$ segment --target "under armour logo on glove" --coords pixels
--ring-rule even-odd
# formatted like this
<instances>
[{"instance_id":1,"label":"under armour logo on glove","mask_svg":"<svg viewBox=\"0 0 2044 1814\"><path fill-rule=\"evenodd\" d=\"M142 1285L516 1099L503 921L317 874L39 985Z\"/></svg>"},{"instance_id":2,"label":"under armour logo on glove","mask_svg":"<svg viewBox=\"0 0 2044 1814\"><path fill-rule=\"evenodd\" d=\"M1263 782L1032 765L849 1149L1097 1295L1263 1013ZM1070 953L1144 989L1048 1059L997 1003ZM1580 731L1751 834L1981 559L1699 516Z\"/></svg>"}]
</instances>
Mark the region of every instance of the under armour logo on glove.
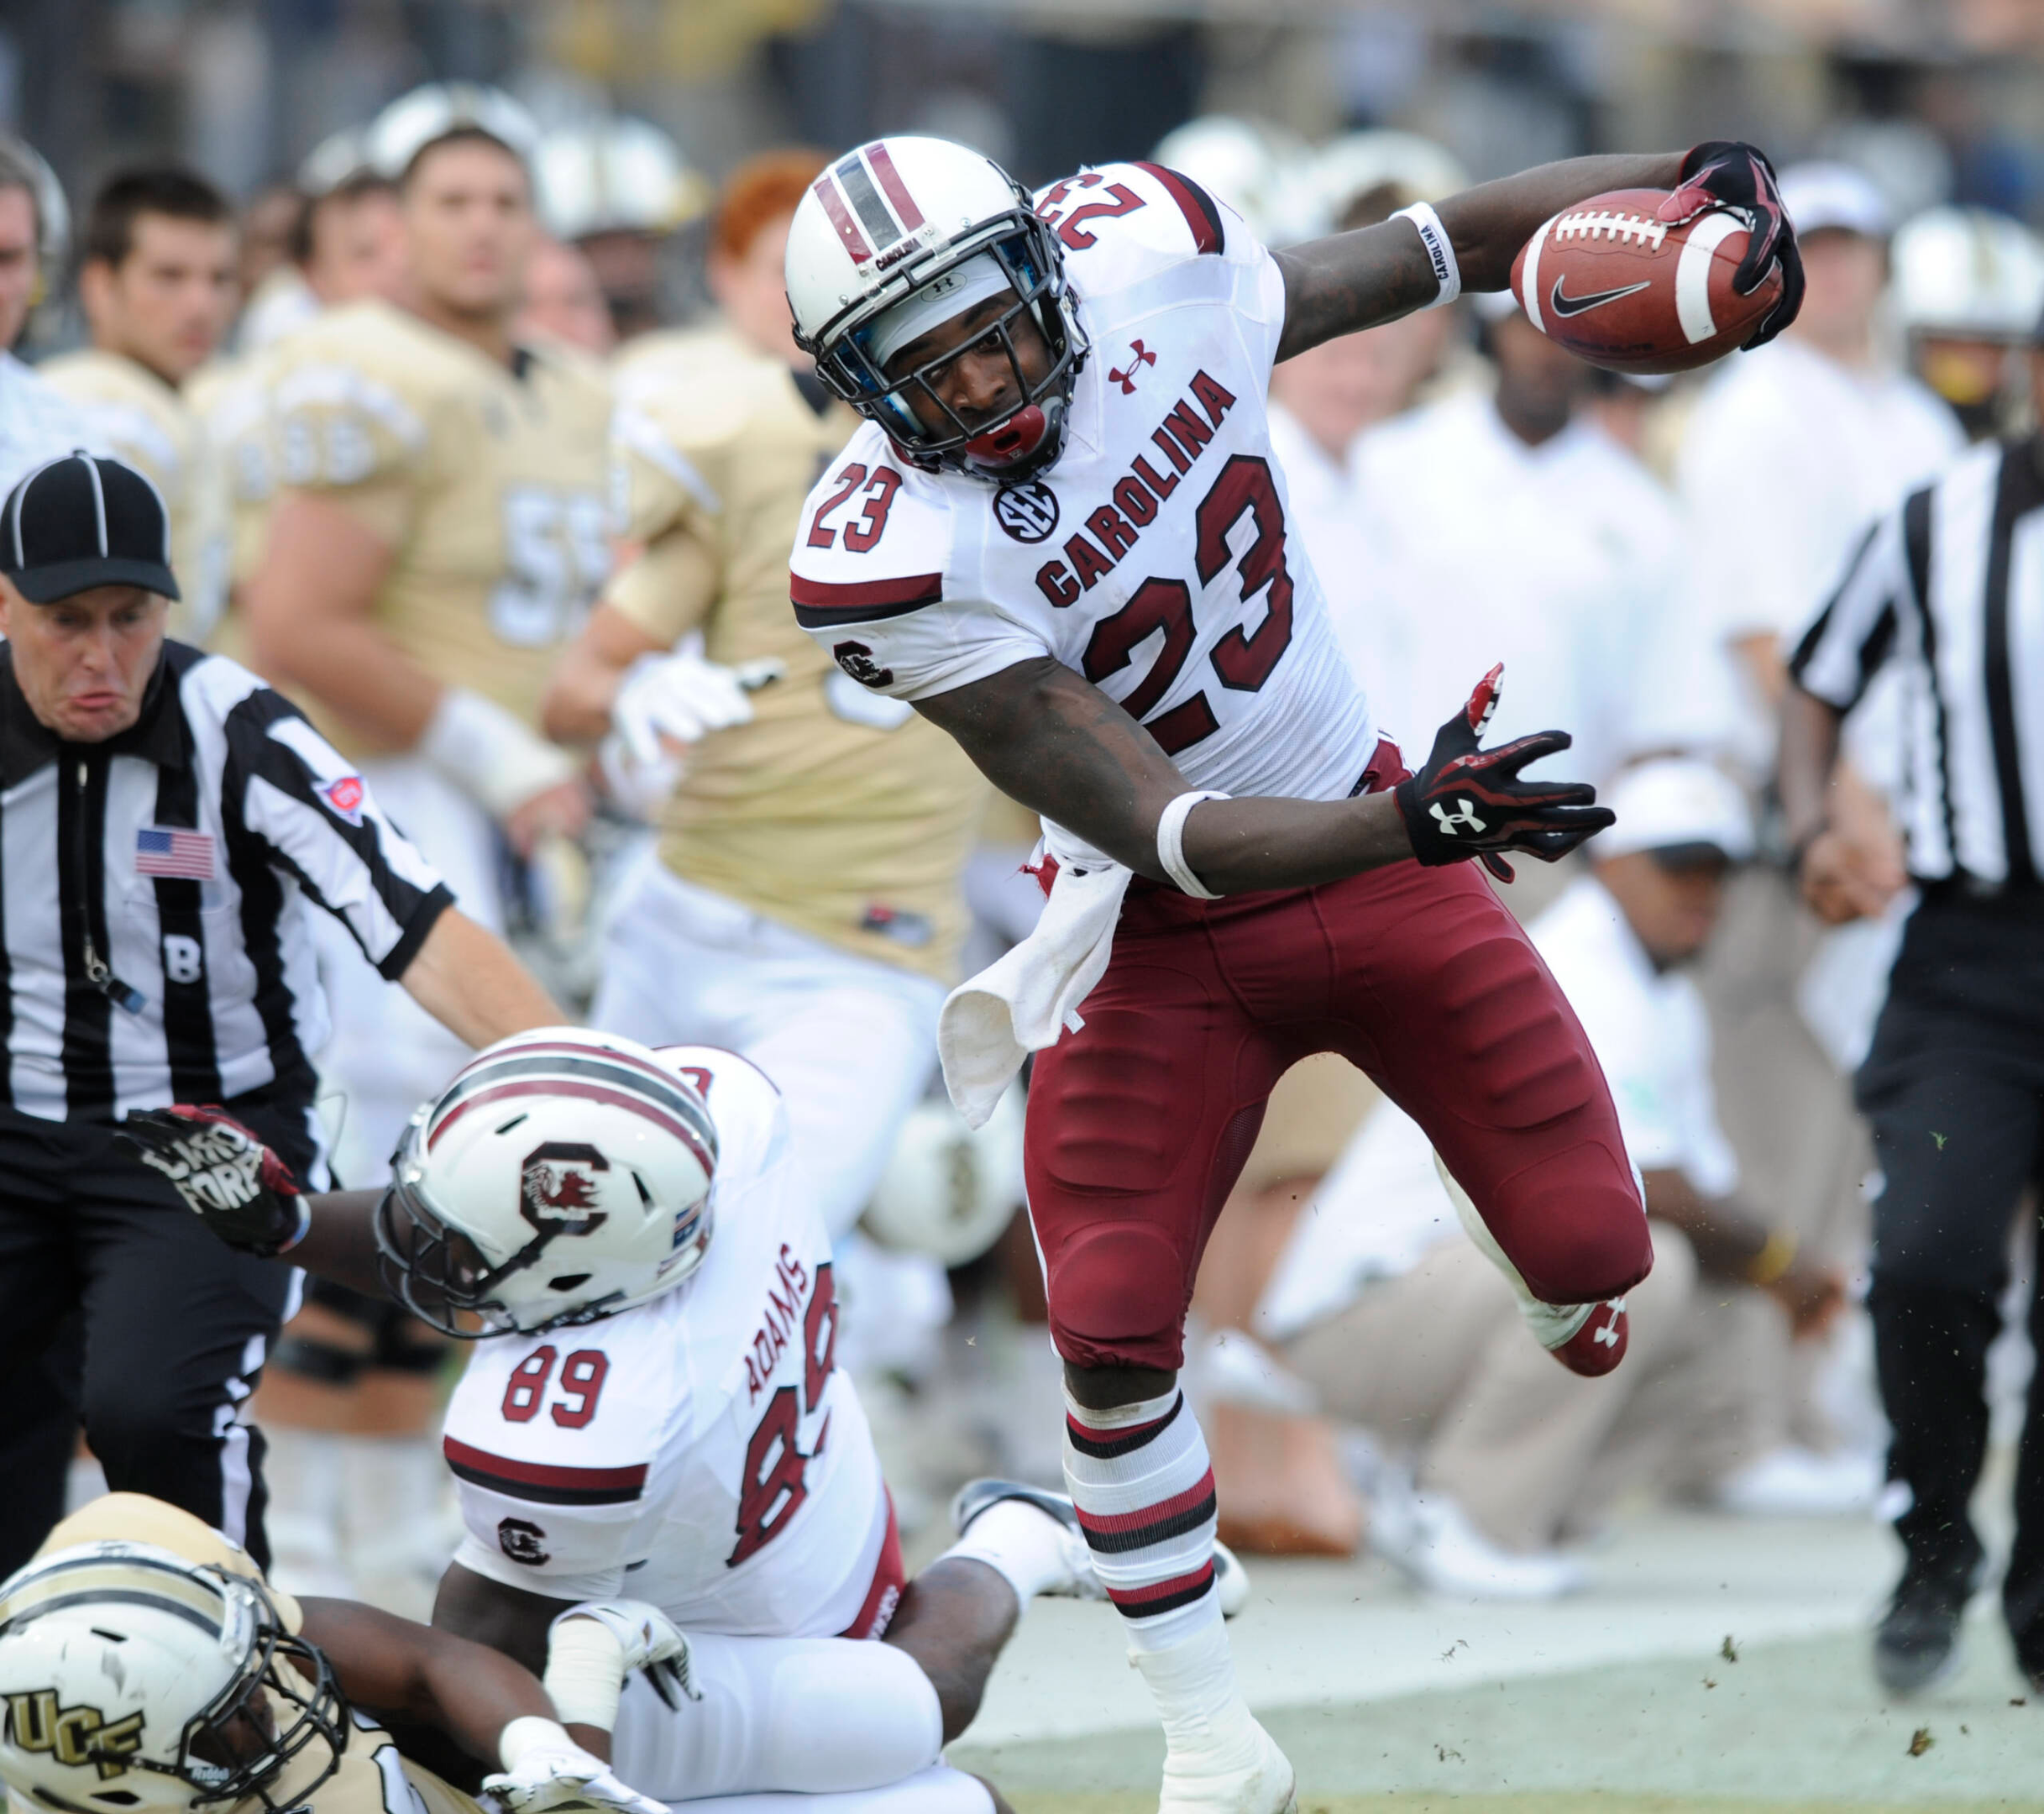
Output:
<instances>
[{"instance_id":1,"label":"under armour logo on glove","mask_svg":"<svg viewBox=\"0 0 2044 1814\"><path fill-rule=\"evenodd\" d=\"M1570 747L1573 740L1565 731L1543 731L1486 750L1479 739L1495 712L1502 688L1501 663L1479 681L1465 708L1442 726L1422 769L1399 784L1393 792L1417 860L1423 865L1441 866L1478 856L1498 878L1509 883L1514 872L1499 852L1520 850L1552 862L1615 821L1610 810L1595 805L1596 789L1586 784L1528 780L1520 772L1533 762Z\"/></svg>"},{"instance_id":2,"label":"under armour logo on glove","mask_svg":"<svg viewBox=\"0 0 2044 1814\"><path fill-rule=\"evenodd\" d=\"M233 1248L271 1258L296 1243L310 1222L301 1186L287 1164L251 1131L216 1107L178 1104L160 1110L130 1112L115 1136L147 1165L167 1179L190 1208L217 1237Z\"/></svg>"}]
</instances>

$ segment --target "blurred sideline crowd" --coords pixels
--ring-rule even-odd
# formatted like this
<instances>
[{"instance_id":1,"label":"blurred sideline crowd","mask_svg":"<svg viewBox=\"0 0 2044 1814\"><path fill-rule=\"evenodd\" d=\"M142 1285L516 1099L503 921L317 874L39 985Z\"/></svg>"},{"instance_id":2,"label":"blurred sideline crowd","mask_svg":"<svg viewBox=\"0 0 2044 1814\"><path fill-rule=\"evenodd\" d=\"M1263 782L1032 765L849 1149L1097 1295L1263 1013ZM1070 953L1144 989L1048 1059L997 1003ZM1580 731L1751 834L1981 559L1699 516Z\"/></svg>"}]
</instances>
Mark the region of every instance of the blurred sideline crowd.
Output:
<instances>
[{"instance_id":1,"label":"blurred sideline crowd","mask_svg":"<svg viewBox=\"0 0 2044 1814\"><path fill-rule=\"evenodd\" d=\"M970 1135L936 1080L935 1025L945 990L1028 932L1041 896L1025 865L1037 831L911 712L845 681L794 627L786 558L802 499L853 427L793 345L780 276L789 219L826 154L794 147L747 161L713 195L655 128L626 118L545 137L501 93L435 85L317 149L293 185L239 205L186 170L134 169L71 206L29 147L0 144L0 342L40 356L0 359L1 435L116 452L155 480L171 511L181 637L233 653L307 708L483 924L504 930L554 991L609 1031L741 1049L781 1083L835 1240L845 1340L911 1536L960 1480L989 1471L1058 1485L1059 1378L1021 1199L1020 1100ZM1977 440L2028 426L2044 245L2012 218L1947 207L1898 220L1871 176L1836 162L1782 173L1809 280L1802 316L1778 344L1678 382L1627 380L1574 360L1502 296L1479 296L1316 349L1276 370L1272 422L1294 514L1360 680L1409 748L1502 661L1500 739L1559 724L1620 820L1579 860L1520 868L1503 893L1574 1002L1608 1074L1654 1223L1656 1269L1631 1302L1633 1354L1608 1379L1572 1376L1524 1340L1514 1303L1418 1131L1341 1059L1310 1060L1281 1084L1202 1270L1187 1382L1213 1442L1224 1539L1251 1550L1381 1554L1430 1591L1543 1599L1585 1583L1585 1544L1623 1505L1655 1496L1743 1515L1872 1513L1883 1499L1885 1444L1863 1309L1870 1150L1849 1096L1910 898L1889 806L1900 743L1879 684L1853 718L1833 827L1857 854L1836 926L1803 904L1770 784L1787 658L1869 524ZM454 1360L443 1340L395 1309L322 1285L308 1293L247 1410L268 1436L273 1572L281 1586L422 1608L449 1546L436 1418ZM1308 148L1217 116L1177 130L1154 153L1228 201L1272 244L1371 224L1466 183L1442 148L1382 130ZM322 1098L343 1181L376 1183L411 1110L460 1063L464 1050L336 936L321 954L334 1014ZM71 282L85 344L52 351L24 331ZM2030 1363L2011 1334L1995 1377L2011 1403ZM494 322L503 362L435 323Z\"/></svg>"}]
</instances>

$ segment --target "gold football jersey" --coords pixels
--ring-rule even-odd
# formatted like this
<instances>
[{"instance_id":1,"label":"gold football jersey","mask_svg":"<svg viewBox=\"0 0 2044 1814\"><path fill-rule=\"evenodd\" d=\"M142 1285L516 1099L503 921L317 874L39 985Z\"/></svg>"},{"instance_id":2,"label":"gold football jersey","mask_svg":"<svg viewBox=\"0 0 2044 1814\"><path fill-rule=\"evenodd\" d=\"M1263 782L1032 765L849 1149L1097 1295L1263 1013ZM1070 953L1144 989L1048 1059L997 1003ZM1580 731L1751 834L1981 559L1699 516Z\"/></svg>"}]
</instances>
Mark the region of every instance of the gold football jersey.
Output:
<instances>
[{"instance_id":1,"label":"gold football jersey","mask_svg":"<svg viewBox=\"0 0 2044 1814\"><path fill-rule=\"evenodd\" d=\"M244 585L254 571L262 550L262 533L275 490L267 397L272 378L272 348L267 348L211 362L189 380L184 395L199 419L218 463L230 524L229 589Z\"/></svg>"},{"instance_id":2,"label":"gold football jersey","mask_svg":"<svg viewBox=\"0 0 2044 1814\"><path fill-rule=\"evenodd\" d=\"M311 1745L265 1786L274 1806L292 1809L295 1814L418 1814L420 1803L427 1814L489 1814L475 1800L401 1754L385 1732L359 1717L334 1774L306 1796L300 1787L324 1769L328 1756L324 1744ZM142 1495L113 1492L90 1502L53 1528L39 1555L89 1543L114 1541L151 1544L197 1564L237 1574L262 1585L286 1628L295 1634L301 1629L303 1612L294 1597L270 1585L247 1552L182 1509ZM214 1810L214 1814L255 1814L263 1802L254 1796ZM283 1661L274 1665L294 1690L308 1691L310 1686Z\"/></svg>"},{"instance_id":3,"label":"gold football jersey","mask_svg":"<svg viewBox=\"0 0 2044 1814\"><path fill-rule=\"evenodd\" d=\"M224 608L228 578L231 532L223 473L197 412L186 397L142 364L122 354L89 348L53 359L38 367L39 373L80 407L97 446L137 469L150 480L164 499L171 537L171 566L182 596L171 610L170 633L184 640L203 642Z\"/></svg>"},{"instance_id":4,"label":"gold football jersey","mask_svg":"<svg viewBox=\"0 0 2044 1814\"><path fill-rule=\"evenodd\" d=\"M279 497L298 490L343 505L395 552L373 612L379 625L435 679L477 690L534 725L548 669L610 572L612 520L608 499L609 386L600 369L569 349L521 349L516 371L404 311L378 301L331 311L269 349L271 454Z\"/></svg>"},{"instance_id":5,"label":"gold football jersey","mask_svg":"<svg viewBox=\"0 0 2044 1814\"><path fill-rule=\"evenodd\" d=\"M795 623L789 595L789 553L807 493L857 423L842 404L811 402L785 364L720 330L649 336L630 347L617 367L616 486L626 506L626 536L645 550L609 587L605 599L663 644L700 629L709 660L733 664L769 656L785 663L785 678L752 695L752 722L713 732L694 747L663 816L661 855L676 874L841 949L948 982L954 978L967 921L959 878L988 789L956 745L904 705L872 695L842 673Z\"/></svg>"}]
</instances>

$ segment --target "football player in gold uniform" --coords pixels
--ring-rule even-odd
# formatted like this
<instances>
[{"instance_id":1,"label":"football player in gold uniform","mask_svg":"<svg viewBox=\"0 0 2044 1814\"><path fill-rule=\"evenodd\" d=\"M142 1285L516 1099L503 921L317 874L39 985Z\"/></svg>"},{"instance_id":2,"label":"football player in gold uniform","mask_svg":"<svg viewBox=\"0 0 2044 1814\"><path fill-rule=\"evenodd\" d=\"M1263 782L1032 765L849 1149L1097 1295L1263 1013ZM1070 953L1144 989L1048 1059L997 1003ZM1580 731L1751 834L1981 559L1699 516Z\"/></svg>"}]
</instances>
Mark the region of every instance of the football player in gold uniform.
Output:
<instances>
[{"instance_id":1,"label":"football player in gold uniform","mask_svg":"<svg viewBox=\"0 0 2044 1814\"><path fill-rule=\"evenodd\" d=\"M170 634L192 642L204 642L224 606L232 545L225 471L184 386L212 354L233 317L238 298L233 218L226 199L203 178L172 168L118 174L101 187L86 218L78 294L91 330L91 347L47 360L39 370L52 385L81 407L94 443L144 474L164 497L183 596L174 609Z\"/></svg>"},{"instance_id":2,"label":"football player in gold uniform","mask_svg":"<svg viewBox=\"0 0 2044 1814\"><path fill-rule=\"evenodd\" d=\"M221 464L231 523L228 603L244 588L258 564L275 485L269 418L269 394L278 343L317 317L317 313L369 297L390 298L402 286L404 264L396 186L374 172L361 168L303 199L288 244L296 279L286 305L273 287L270 301L252 297L238 325L236 355L214 360L193 376L186 392ZM237 639L232 648L218 632L212 645L228 653L246 654L238 624L227 632Z\"/></svg>"},{"instance_id":3,"label":"football player in gold uniform","mask_svg":"<svg viewBox=\"0 0 2044 1814\"><path fill-rule=\"evenodd\" d=\"M335 737L477 919L502 928L501 852L580 830L588 805L575 761L537 733L537 705L547 669L607 573L609 392L600 374L571 352L520 343L511 330L534 234L527 150L534 135L522 109L494 92L451 87L419 89L394 102L364 134L364 160L396 185L404 270L396 301L370 297L328 310L271 348L267 404L276 492L244 604L254 663L295 695ZM370 1480L385 1515L354 1531L351 1561L364 1579L423 1584L438 1571L430 1506L441 1479L438 1459L418 1438L432 1413L433 1350L416 1329L380 1327L372 1353L321 1303L287 1337L285 1371L321 1366L327 1387L291 1379L292 1402L264 1404L265 1418L349 1433L298 1444L304 1466L279 1472L313 1542L329 1529L333 1499ZM350 950L321 950L336 1027L322 1068L343 1097L335 1164L351 1182L378 1181L412 1109L469 1056L429 1022L383 1005ZM375 1399L340 1402L366 1363L379 1371ZM291 1544L279 1552L307 1561L319 1551ZM280 1544L300 1526L280 1516Z\"/></svg>"},{"instance_id":4,"label":"football player in gold uniform","mask_svg":"<svg viewBox=\"0 0 2044 1814\"><path fill-rule=\"evenodd\" d=\"M338 1600L296 1600L270 1586L247 1553L181 1509L125 1492L97 1499L56 1527L38 1555L0 1586L0 1779L29 1806L88 1814L177 1814L201 1805L218 1814L665 1814L664 1805L633 1793L561 1726L542 1681L498 1652L361 1605ZM369 1710L441 1733L474 1759L502 1765L480 1802L402 1752Z\"/></svg>"},{"instance_id":5,"label":"football player in gold uniform","mask_svg":"<svg viewBox=\"0 0 2044 1814\"><path fill-rule=\"evenodd\" d=\"M511 333L534 233L521 109L491 92L429 88L400 99L369 129L368 155L398 183L407 272L401 305L372 299L328 312L276 348L270 399L278 492L246 606L254 663L303 701L340 743L478 919L501 926L498 875L501 842L527 853L541 838L580 831L589 804L574 759L537 732L537 706L547 670L609 571L608 391L600 372L567 350L519 344ZM341 1151L352 1177L379 1172L412 1109L467 1056L422 1021L387 1014L367 989L355 989L336 959L336 1037L328 1067L349 1098Z\"/></svg>"},{"instance_id":6,"label":"football player in gold uniform","mask_svg":"<svg viewBox=\"0 0 2044 1814\"><path fill-rule=\"evenodd\" d=\"M987 790L968 763L913 714L850 681L795 625L788 601L787 559L806 491L857 424L807 370L790 338L780 268L789 218L825 160L794 151L768 155L734 173L713 226L710 277L725 318L715 330L650 337L626 349L616 375L619 491L629 498L626 537L644 552L616 579L559 666L546 695L545 727L564 741L608 743L605 769L658 800L660 853L621 901L609 931L594 1024L657 1046L685 1040L731 1046L778 1082L834 1239L855 1221L934 1065L936 1015L956 968L966 919L959 879ZM676 651L694 632L704 653Z\"/></svg>"}]
</instances>

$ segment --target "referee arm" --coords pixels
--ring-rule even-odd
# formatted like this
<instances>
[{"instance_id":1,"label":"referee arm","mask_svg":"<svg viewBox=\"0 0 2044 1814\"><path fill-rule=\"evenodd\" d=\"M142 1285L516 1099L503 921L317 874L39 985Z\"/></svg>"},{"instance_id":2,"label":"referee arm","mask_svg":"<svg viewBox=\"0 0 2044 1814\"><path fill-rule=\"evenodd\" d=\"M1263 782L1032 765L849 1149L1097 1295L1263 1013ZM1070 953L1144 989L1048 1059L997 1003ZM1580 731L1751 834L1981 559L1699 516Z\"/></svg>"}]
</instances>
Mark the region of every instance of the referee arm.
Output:
<instances>
[{"instance_id":1,"label":"referee arm","mask_svg":"<svg viewBox=\"0 0 2044 1814\"><path fill-rule=\"evenodd\" d=\"M501 939L450 904L442 913L397 980L418 1004L466 1044L479 1049L513 1034L541 1026L561 1025L569 1019Z\"/></svg>"},{"instance_id":2,"label":"referee arm","mask_svg":"<svg viewBox=\"0 0 2044 1814\"><path fill-rule=\"evenodd\" d=\"M1870 812L1867 789L1840 760L1842 726L1895 646L1900 613L1915 609L1899 512L1874 523L1858 544L1839 585L1805 632L1790 660L1779 722L1777 780L1785 831L1806 900L1817 916L1832 925L1880 915L1905 882L1882 814Z\"/></svg>"}]
</instances>

